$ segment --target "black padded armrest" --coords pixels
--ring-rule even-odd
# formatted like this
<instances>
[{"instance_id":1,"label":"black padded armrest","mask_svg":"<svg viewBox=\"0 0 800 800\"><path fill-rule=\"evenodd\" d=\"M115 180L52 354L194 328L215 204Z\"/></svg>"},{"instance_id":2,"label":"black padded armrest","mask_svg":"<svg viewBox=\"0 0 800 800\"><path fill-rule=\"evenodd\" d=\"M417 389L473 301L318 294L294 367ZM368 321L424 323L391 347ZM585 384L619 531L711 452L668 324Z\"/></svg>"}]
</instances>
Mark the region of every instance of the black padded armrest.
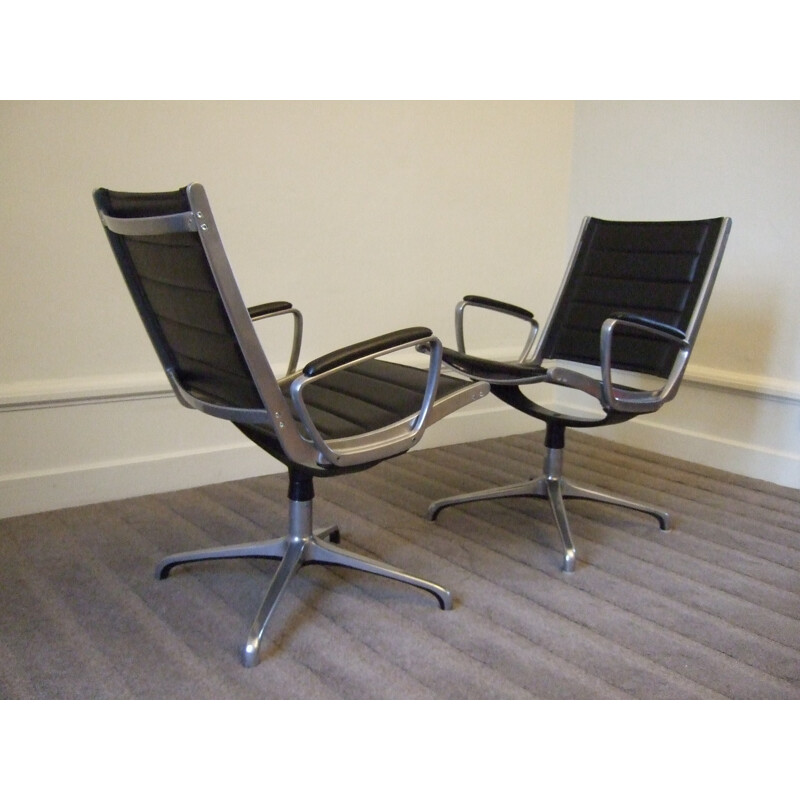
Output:
<instances>
[{"instance_id":1,"label":"black padded armrest","mask_svg":"<svg viewBox=\"0 0 800 800\"><path fill-rule=\"evenodd\" d=\"M528 334L517 362L522 365L530 362L534 344L539 328L538 324L532 312L522 307L509 303L478 295L466 295L456 306L455 330L457 349L463 354L467 353L464 336L464 313L466 308L473 306L511 316L523 321L529 326Z\"/></svg>"},{"instance_id":2,"label":"black padded armrest","mask_svg":"<svg viewBox=\"0 0 800 800\"><path fill-rule=\"evenodd\" d=\"M463 298L464 302L489 309L499 311L519 317L526 320L532 320L534 317L533 313L526 309L512 304L486 297L477 295L468 295Z\"/></svg>"},{"instance_id":3,"label":"black padded armrest","mask_svg":"<svg viewBox=\"0 0 800 800\"><path fill-rule=\"evenodd\" d=\"M303 370L303 374L307 377L314 377L326 372L340 367L346 364L392 348L398 348L433 335L430 329L423 327L412 327L381 335L337 350L313 360L307 364Z\"/></svg>"},{"instance_id":4,"label":"black padded armrest","mask_svg":"<svg viewBox=\"0 0 800 800\"><path fill-rule=\"evenodd\" d=\"M443 361L465 375L476 380L482 380L492 383L511 383L516 384L538 382L544 379L547 374L547 370L539 365L529 365L517 363L505 363L468 355L449 348L443 348L442 355Z\"/></svg>"},{"instance_id":5,"label":"black padded armrest","mask_svg":"<svg viewBox=\"0 0 800 800\"><path fill-rule=\"evenodd\" d=\"M255 320L261 317L280 312L288 311L292 309L292 304L286 301L275 301L253 306L247 308L251 319Z\"/></svg>"},{"instance_id":6,"label":"black padded armrest","mask_svg":"<svg viewBox=\"0 0 800 800\"><path fill-rule=\"evenodd\" d=\"M628 322L667 336L673 337L681 342L685 340L685 333L679 329L669 324L637 315L622 312L618 312L611 315L610 319L616 319L622 322Z\"/></svg>"},{"instance_id":7,"label":"black padded armrest","mask_svg":"<svg viewBox=\"0 0 800 800\"><path fill-rule=\"evenodd\" d=\"M285 301L274 301L248 307L248 314L253 322L264 319L280 316L288 313L294 317L294 332L291 351L286 371L287 375L295 372L299 358L302 343L303 327L302 313L289 302Z\"/></svg>"}]
</instances>

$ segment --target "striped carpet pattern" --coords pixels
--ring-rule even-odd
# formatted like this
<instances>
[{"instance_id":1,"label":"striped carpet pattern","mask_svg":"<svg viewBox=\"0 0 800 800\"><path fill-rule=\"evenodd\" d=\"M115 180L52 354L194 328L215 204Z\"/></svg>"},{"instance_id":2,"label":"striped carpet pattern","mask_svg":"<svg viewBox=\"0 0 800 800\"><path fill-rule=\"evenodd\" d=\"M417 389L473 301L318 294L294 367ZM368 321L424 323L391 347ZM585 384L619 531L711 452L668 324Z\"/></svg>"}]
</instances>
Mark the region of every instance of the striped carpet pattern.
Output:
<instances>
[{"instance_id":1,"label":"striped carpet pattern","mask_svg":"<svg viewBox=\"0 0 800 800\"><path fill-rule=\"evenodd\" d=\"M444 612L427 592L349 570L308 565L298 573L272 623L267 659L253 670L241 667L238 654L276 562L215 562L175 570L165 582L153 579L158 559L175 551L275 537L284 534L286 477L277 475L0 521L0 698L516 699L800 699L800 492L574 434L568 435L564 474L573 480L664 506L673 514L673 531L664 534L652 517L584 501L567 501L579 561L573 575L562 574L560 542L545 501L530 499L490 501L445 509L434 523L423 517L430 502L443 496L523 480L539 472L544 450L540 432L414 452L363 473L316 482L315 525L340 524L343 545L444 585L454 593L454 610Z\"/></svg>"}]
</instances>

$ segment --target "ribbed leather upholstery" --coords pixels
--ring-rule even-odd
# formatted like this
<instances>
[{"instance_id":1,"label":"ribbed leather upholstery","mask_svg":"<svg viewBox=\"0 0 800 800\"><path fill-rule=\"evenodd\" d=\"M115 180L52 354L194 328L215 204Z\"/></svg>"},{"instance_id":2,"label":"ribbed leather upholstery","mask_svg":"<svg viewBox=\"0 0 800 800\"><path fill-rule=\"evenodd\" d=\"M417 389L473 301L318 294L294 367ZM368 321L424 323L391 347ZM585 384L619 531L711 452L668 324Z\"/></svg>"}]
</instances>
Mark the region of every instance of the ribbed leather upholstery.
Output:
<instances>
[{"instance_id":1,"label":"ribbed leather upholstery","mask_svg":"<svg viewBox=\"0 0 800 800\"><path fill-rule=\"evenodd\" d=\"M221 304L197 237L189 233L158 237L150 241L143 237L135 240L128 239L128 247L139 268L139 277L175 359L184 387L200 398L227 405L257 408L261 402L228 319Z\"/></svg>"},{"instance_id":2,"label":"ribbed leather upholstery","mask_svg":"<svg viewBox=\"0 0 800 800\"><path fill-rule=\"evenodd\" d=\"M384 361L370 361L335 373L307 387L305 395L314 422L326 438L356 435L388 425L415 413L419 409L424 392L426 374L417 369ZM440 375L439 386L439 397L463 386L463 381Z\"/></svg>"},{"instance_id":3,"label":"ribbed leather upholstery","mask_svg":"<svg viewBox=\"0 0 800 800\"><path fill-rule=\"evenodd\" d=\"M259 408L262 404L221 301L200 240L195 232L153 236L116 236L116 243L127 256L133 268L126 277L133 290L142 293L147 301L139 311L151 319L150 334L159 338L169 354L185 389L202 400L241 408ZM152 197L126 193L106 192L107 212L123 216L150 216L185 212L189 208L184 190L159 195L162 203L155 203Z\"/></svg>"},{"instance_id":4,"label":"ribbed leather upholstery","mask_svg":"<svg viewBox=\"0 0 800 800\"><path fill-rule=\"evenodd\" d=\"M426 373L418 369L382 360L372 360L332 374L305 388L304 396L314 423L326 439L351 436L368 432L404 419L419 410L425 390ZM283 455L271 427L239 424L239 429L249 438L282 461ZM440 375L437 397L441 397L464 386L463 380Z\"/></svg>"},{"instance_id":5,"label":"ribbed leather upholstery","mask_svg":"<svg viewBox=\"0 0 800 800\"><path fill-rule=\"evenodd\" d=\"M165 557L156 565L156 578L164 579L178 566L219 559L265 559L278 561L241 651L242 664L254 668L266 654L262 647L267 626L295 574L307 563L343 567L393 580L434 594L441 609L453 607L450 590L375 559L341 548L338 526L314 527L314 479L363 470L404 453L418 443L427 426L489 392L487 384L441 376L441 344L427 327L415 326L395 330L322 354L297 371L303 326L302 314L283 299L246 307L223 247L204 188L196 182L173 193L135 194L96 189L93 196L104 230L138 311L178 400L185 406L228 421L288 468L286 534L262 541L192 550ZM252 322L285 314L293 316L293 338L286 375L279 379L269 363ZM427 350L431 357L423 369L377 359L416 347Z\"/></svg>"},{"instance_id":6,"label":"ribbed leather upholstery","mask_svg":"<svg viewBox=\"0 0 800 800\"><path fill-rule=\"evenodd\" d=\"M184 389L202 401L239 408L264 408L263 403L225 309L199 235L192 231L149 236L112 234L116 255L129 264L124 274L158 352L166 356L167 366L174 368ZM303 394L315 425L326 439L351 436L379 429L417 413L421 407L428 375L427 371L375 359L328 375L307 386ZM100 190L101 204L106 214L121 217L148 217L178 214L191 210L185 188L174 192L139 194ZM245 435L288 466L293 466L270 425L234 423ZM465 380L440 376L438 397L465 387ZM330 474L332 469L322 467L311 469L316 474ZM344 472L365 467L358 466L333 469ZM283 387L284 395L289 396L288 381Z\"/></svg>"},{"instance_id":7,"label":"ribbed leather upholstery","mask_svg":"<svg viewBox=\"0 0 800 800\"><path fill-rule=\"evenodd\" d=\"M704 278L697 271L713 264L710 255L723 222L722 218L691 222L611 222L593 218L589 220L573 270L568 279L569 285L553 312L541 353L545 359L559 359L597 365L599 361L599 331L605 319L617 312L633 312L668 324L685 332ZM673 347L646 335L620 331L615 339L613 366L664 377L668 376L675 354Z\"/></svg>"},{"instance_id":8,"label":"ribbed leather upholstery","mask_svg":"<svg viewBox=\"0 0 800 800\"><path fill-rule=\"evenodd\" d=\"M557 299L541 337L527 362L508 365L445 351L443 358L464 373L490 382L492 393L508 405L545 422L543 470L538 476L510 485L448 497L431 504L427 514L432 520L446 507L479 501L516 497L542 498L548 500L563 544L565 573L575 570L576 554L564 501L571 498L610 504L653 515L663 530L669 530L670 516L665 510L572 483L562 475L567 428L590 428L621 423L638 415L652 413L674 398L693 346L729 234L731 219L723 217L696 221L608 221L586 217ZM479 305L525 318L516 306L469 295L457 309L457 322L466 304ZM571 392L552 392L535 399L522 391L537 383L560 387ZM588 408L572 399L581 395L593 398L594 407ZM662 381L639 381L641 376L655 376ZM575 369L575 362L601 369ZM613 371L625 370L639 375L613 375ZM464 350L462 330L458 329L460 349ZM615 377L631 385L614 384Z\"/></svg>"}]
</instances>

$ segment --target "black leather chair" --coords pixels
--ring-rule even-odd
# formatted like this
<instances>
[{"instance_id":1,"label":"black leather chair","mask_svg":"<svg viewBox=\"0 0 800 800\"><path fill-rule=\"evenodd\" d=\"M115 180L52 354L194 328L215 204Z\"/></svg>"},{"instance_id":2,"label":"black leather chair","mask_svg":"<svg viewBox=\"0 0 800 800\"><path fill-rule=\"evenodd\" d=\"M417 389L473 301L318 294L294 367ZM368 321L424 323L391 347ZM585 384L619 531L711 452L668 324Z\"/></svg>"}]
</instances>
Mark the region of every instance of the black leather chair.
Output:
<instances>
[{"instance_id":1,"label":"black leather chair","mask_svg":"<svg viewBox=\"0 0 800 800\"><path fill-rule=\"evenodd\" d=\"M295 371L302 333L302 315L288 302L272 302L248 308L244 304L218 234L205 191L198 183L173 192L141 194L96 189L94 200L113 251L136 306L178 400L186 406L234 423L244 435L288 467L288 532L282 537L265 542L183 553L167 557L157 565L156 576L163 579L178 565L209 559L263 558L281 561L253 623L241 655L244 665L253 666L259 662L265 629L292 576L305 564L317 563L348 567L401 581L434 594L443 610L452 607L451 593L440 586L336 546L340 538L336 526L317 531L312 528L313 479L362 470L400 454L417 444L427 426L488 392L487 385L440 375L442 345L427 328L415 327L392 332L325 355ZM258 340L252 321L287 314L294 315L294 342L286 376L277 378ZM424 369L380 359L408 348L424 349L430 356Z\"/></svg>"},{"instance_id":2,"label":"black leather chair","mask_svg":"<svg viewBox=\"0 0 800 800\"><path fill-rule=\"evenodd\" d=\"M731 224L728 218L670 222L619 222L585 218L569 266L547 324L538 337L538 325L532 313L519 306L473 295L465 297L456 307L456 350L445 349L443 359L466 376L490 383L492 393L511 406L546 423L543 475L509 486L455 496L432 503L427 514L432 520L447 506L477 501L520 496L548 498L565 549L563 571L573 572L577 560L563 498L578 498L622 506L656 516L663 531L670 528L668 512L570 483L562 474L566 429L594 427L620 423L642 414L653 413L675 397L696 338L723 253ZM464 340L465 311L473 307L508 315L523 322L529 334L519 358L509 364L466 355ZM587 409L552 404L552 397L536 402L522 390L538 383L570 388L591 397L597 408Z\"/></svg>"}]
</instances>

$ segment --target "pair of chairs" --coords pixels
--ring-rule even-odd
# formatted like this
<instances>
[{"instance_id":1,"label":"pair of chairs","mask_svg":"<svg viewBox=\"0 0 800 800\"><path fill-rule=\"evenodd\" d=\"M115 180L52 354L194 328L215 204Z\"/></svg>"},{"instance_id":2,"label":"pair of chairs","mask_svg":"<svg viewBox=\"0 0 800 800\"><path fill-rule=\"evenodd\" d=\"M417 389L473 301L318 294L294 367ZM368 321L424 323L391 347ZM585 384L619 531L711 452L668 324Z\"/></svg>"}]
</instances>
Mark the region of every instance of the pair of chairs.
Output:
<instances>
[{"instance_id":1,"label":"pair of chairs","mask_svg":"<svg viewBox=\"0 0 800 800\"><path fill-rule=\"evenodd\" d=\"M347 567L390 578L432 593L442 609L452 608L452 595L444 587L340 547L338 527L313 528L314 479L363 470L405 452L418 443L428 425L492 392L509 405L546 422L545 475L513 486L434 502L427 515L432 519L446 506L507 496L531 495L549 498L564 545L564 571L574 570L576 555L564 506L564 496L619 504L655 515L667 530L668 513L570 484L561 475L565 428L614 424L643 413L651 413L674 397L685 369L723 252L730 224L728 219L665 223L585 221L553 311L540 337L534 315L518 306L469 295L456 307L456 350L446 349L427 327L412 327L385 334L324 355L297 369L302 333L302 315L290 303L278 300L247 308L228 261L203 186L194 183L177 191L148 194L95 190L94 202L120 269L174 393L183 405L234 423L241 432L288 468L288 530L284 536L262 542L180 553L163 559L156 567L156 578L165 579L174 567L204 560L235 558L278 559L279 563L241 651L245 667L260 663L266 628L292 577L303 565L313 563ZM464 346L464 315L473 306L521 319L530 329L521 357L510 364L468 356ZM262 348L253 323L286 315L293 317L294 337L286 374L277 377ZM530 400L521 388L539 383L567 386L595 398L603 414L598 417L558 411ZM391 360L404 350L417 350L427 357L427 369ZM656 388L636 385L642 374L660 380ZM624 369L625 383L616 377Z\"/></svg>"}]
</instances>

